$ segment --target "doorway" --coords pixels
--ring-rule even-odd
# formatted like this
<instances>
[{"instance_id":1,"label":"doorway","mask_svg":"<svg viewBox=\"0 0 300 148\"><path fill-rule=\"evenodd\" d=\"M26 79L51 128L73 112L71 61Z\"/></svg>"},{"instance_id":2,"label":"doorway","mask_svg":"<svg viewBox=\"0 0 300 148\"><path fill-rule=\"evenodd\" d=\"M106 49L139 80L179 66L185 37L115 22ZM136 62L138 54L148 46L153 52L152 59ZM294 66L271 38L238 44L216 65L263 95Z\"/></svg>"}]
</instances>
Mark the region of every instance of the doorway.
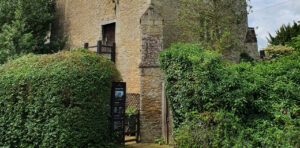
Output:
<instances>
[{"instance_id":1,"label":"doorway","mask_svg":"<svg viewBox=\"0 0 300 148\"><path fill-rule=\"evenodd\" d=\"M114 23L110 23L112 24L103 25L102 28L102 33L103 37L102 35L103 43L105 45L112 46L115 42L115 32L116 24Z\"/></svg>"}]
</instances>

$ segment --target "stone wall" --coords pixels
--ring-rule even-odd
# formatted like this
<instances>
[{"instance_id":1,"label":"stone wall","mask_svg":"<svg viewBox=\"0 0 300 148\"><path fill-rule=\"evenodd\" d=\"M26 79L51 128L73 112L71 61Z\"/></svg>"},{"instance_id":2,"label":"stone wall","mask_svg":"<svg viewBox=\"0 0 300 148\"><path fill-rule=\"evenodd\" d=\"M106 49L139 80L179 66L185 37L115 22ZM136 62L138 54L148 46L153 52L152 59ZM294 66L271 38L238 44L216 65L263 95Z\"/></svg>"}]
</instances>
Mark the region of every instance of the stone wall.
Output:
<instances>
[{"instance_id":1,"label":"stone wall","mask_svg":"<svg viewBox=\"0 0 300 148\"><path fill-rule=\"evenodd\" d=\"M162 84L163 78L162 73L159 68L151 67L147 67L149 68L141 68L141 99L140 124L141 128L140 129L140 138L141 142L155 142L155 139L161 138L162 136L162 110L161 105L162 107L162 100L161 102L162 97L161 92L162 94Z\"/></svg>"},{"instance_id":2,"label":"stone wall","mask_svg":"<svg viewBox=\"0 0 300 148\"><path fill-rule=\"evenodd\" d=\"M232 62L236 63L239 62L241 52L243 52L245 48L245 39L247 32L248 26L247 13L247 9L245 3L237 1L237 2L234 8L238 11L236 11L238 16L237 18L236 16L237 21L235 22L231 22L233 23L232 25L231 36L233 36L234 40L235 47L222 53L224 58L225 59ZM246 2L246 0L244 1Z\"/></svg>"},{"instance_id":3,"label":"stone wall","mask_svg":"<svg viewBox=\"0 0 300 148\"><path fill-rule=\"evenodd\" d=\"M56 0L56 12L55 19L56 21L53 26L54 34L60 37L67 36L68 38L67 47L75 48L82 47L85 42L89 42L91 44L96 44L100 37L100 25L103 20L113 20L116 18L115 11L115 3L112 2L112 0Z\"/></svg>"},{"instance_id":4,"label":"stone wall","mask_svg":"<svg viewBox=\"0 0 300 148\"><path fill-rule=\"evenodd\" d=\"M177 16L177 11L178 5L180 0L152 0L151 3L155 9L159 12L163 19L164 26L163 27L163 34L164 40L163 38L164 46L163 44L164 49L169 48L172 43L176 43L178 40L179 32L176 26Z\"/></svg>"},{"instance_id":5,"label":"stone wall","mask_svg":"<svg viewBox=\"0 0 300 148\"><path fill-rule=\"evenodd\" d=\"M242 39L240 35L240 41L245 41L240 43L244 46L242 46L242 49L235 49L228 51L224 51L223 53L224 59L225 59L232 62L237 63L240 61L240 54L242 53L246 53L250 56L256 60L260 59L259 58L258 47L257 40L254 28L247 28L247 31L243 32L242 31L244 37Z\"/></svg>"},{"instance_id":6,"label":"stone wall","mask_svg":"<svg viewBox=\"0 0 300 148\"><path fill-rule=\"evenodd\" d=\"M225 59L236 63L240 61L240 54L244 52L249 54L249 55L255 59L257 59L259 58L258 53L258 49L256 36L254 28L249 28L248 25L248 16L247 9L245 3L241 2L238 2L236 6L237 9L240 9L240 11L238 11L238 15L242 16L241 17L235 24L233 29L232 34L233 35L235 40L238 41L237 44L242 45L238 48L234 48L229 51L225 51L224 53L224 57Z\"/></svg>"},{"instance_id":7,"label":"stone wall","mask_svg":"<svg viewBox=\"0 0 300 148\"><path fill-rule=\"evenodd\" d=\"M117 7L117 19L116 38L117 52L116 59L117 59L116 63L117 67L121 74L124 80L127 84L127 89L128 93L140 93L140 76L139 65L141 61L141 52L140 54L141 45L140 19L140 18L149 6L149 0L119 0Z\"/></svg>"},{"instance_id":8,"label":"stone wall","mask_svg":"<svg viewBox=\"0 0 300 148\"><path fill-rule=\"evenodd\" d=\"M170 132L172 131L170 124L168 122L171 117L166 117L168 109L163 92L162 88L163 80L163 75L158 66L158 53L164 49L169 48L172 43L176 43L178 40L179 30L178 32L176 26L177 14L177 8L179 0L151 0L151 6L141 18L142 36L142 59L140 67L141 67L141 142L153 142L159 138L163 137L167 143L171 136Z\"/></svg>"},{"instance_id":9,"label":"stone wall","mask_svg":"<svg viewBox=\"0 0 300 148\"><path fill-rule=\"evenodd\" d=\"M154 7L150 6L141 18L141 25L142 45L141 52L142 56L142 61L140 65L141 77L141 108L140 112L141 138L141 142L154 142L158 138L162 137L162 106L162 85L163 77L161 72L158 66L158 56L159 52L163 50L163 19Z\"/></svg>"},{"instance_id":10,"label":"stone wall","mask_svg":"<svg viewBox=\"0 0 300 148\"><path fill-rule=\"evenodd\" d=\"M116 64L118 69L121 73L123 81L127 83L127 89L128 93L140 93L140 77L139 64L141 60L141 56L140 52L141 46L140 18L149 6L150 4L150 0L56 0L56 21L53 26L53 35L61 37L68 36L67 48L74 48L83 47L84 42L88 42L91 45L96 45L97 41L102 39L102 25L113 23L116 23Z\"/></svg>"},{"instance_id":11,"label":"stone wall","mask_svg":"<svg viewBox=\"0 0 300 148\"><path fill-rule=\"evenodd\" d=\"M248 29L245 41L245 48L243 52L247 53L253 58L256 60L257 60L261 57L259 57L258 48L257 40L255 30L254 28L248 28Z\"/></svg>"},{"instance_id":12,"label":"stone wall","mask_svg":"<svg viewBox=\"0 0 300 148\"><path fill-rule=\"evenodd\" d=\"M68 36L67 48L74 48L82 47L86 41L91 45L96 45L97 41L102 39L102 26L112 23L116 24L115 36L116 44L116 65L123 78L123 81L127 83L127 93L131 93L140 94L140 110L141 132L141 142L154 142L155 139L162 137L162 98L162 88L163 76L158 66L158 55L160 51L167 48L173 43L177 42L179 32L175 26L177 18L177 8L179 0L56 0L56 21L53 25L53 35L61 37ZM235 26L238 41L244 42L248 27L247 18L244 18L241 24ZM241 50L232 50L225 54L226 58L234 62L238 61ZM247 46L247 51L251 52L256 44L251 42ZM240 13L245 13L244 7Z\"/></svg>"}]
</instances>

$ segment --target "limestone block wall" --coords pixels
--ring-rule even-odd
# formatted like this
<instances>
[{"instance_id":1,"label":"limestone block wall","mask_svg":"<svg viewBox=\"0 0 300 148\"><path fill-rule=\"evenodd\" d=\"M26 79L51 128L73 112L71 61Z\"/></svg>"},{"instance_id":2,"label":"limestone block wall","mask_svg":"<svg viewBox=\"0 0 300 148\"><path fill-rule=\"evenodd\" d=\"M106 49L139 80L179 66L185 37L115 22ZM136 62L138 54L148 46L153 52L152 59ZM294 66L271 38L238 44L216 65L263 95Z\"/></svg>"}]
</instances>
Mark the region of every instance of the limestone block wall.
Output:
<instances>
[{"instance_id":1,"label":"limestone block wall","mask_svg":"<svg viewBox=\"0 0 300 148\"><path fill-rule=\"evenodd\" d=\"M156 9L151 6L148 9L141 18L141 28L142 42L141 55L142 59L140 66L141 78L140 82L141 86L140 121L141 128L140 133L141 142L154 142L158 137L159 139L162 135L162 88L163 77L158 65L158 56L159 52L163 50L163 19Z\"/></svg>"},{"instance_id":2,"label":"limestone block wall","mask_svg":"<svg viewBox=\"0 0 300 148\"><path fill-rule=\"evenodd\" d=\"M139 65L141 61L141 56L140 52L141 46L140 18L149 6L151 2L150 0L56 0L56 12L55 19L56 21L53 25L53 35L60 37L68 37L67 48L76 48L83 47L84 42L88 42L91 45L96 45L97 41L102 39L102 26L112 23L116 23L115 37L116 43L116 65L122 76L123 81L127 83L127 93L140 93L140 76Z\"/></svg>"},{"instance_id":3,"label":"limestone block wall","mask_svg":"<svg viewBox=\"0 0 300 148\"><path fill-rule=\"evenodd\" d=\"M162 107L162 100L161 102L162 97L161 92L162 94L162 82L163 78L162 73L159 68L151 67L147 67L149 68L141 68L141 101L140 122L140 138L141 142L155 142L155 139L161 138L162 136L162 110L161 105Z\"/></svg>"},{"instance_id":4,"label":"limestone block wall","mask_svg":"<svg viewBox=\"0 0 300 148\"><path fill-rule=\"evenodd\" d=\"M159 68L158 57L160 51L169 47L172 43L176 43L178 38L179 33L176 28L177 12L177 7L179 0L151 0L151 5L141 18L141 31L142 39L140 72L141 76L141 117L140 121L141 127L141 142L153 142L157 139L162 137L168 130L166 130L166 126L163 119L165 119L163 115L166 111L163 102L164 97L162 85L163 81L163 76L162 72ZM171 127L169 127L169 133L171 131Z\"/></svg>"},{"instance_id":5,"label":"limestone block wall","mask_svg":"<svg viewBox=\"0 0 300 148\"><path fill-rule=\"evenodd\" d=\"M64 36L68 37L67 47L75 48L82 47L85 42L92 44L96 44L100 37L100 27L101 21L106 20L112 20L116 18L115 7L115 3L112 2L112 0L55 0L56 7L55 22L53 25L53 30L54 30L53 34L63 38Z\"/></svg>"},{"instance_id":6,"label":"limestone block wall","mask_svg":"<svg viewBox=\"0 0 300 148\"><path fill-rule=\"evenodd\" d=\"M140 19L143 14L149 6L150 1L146 0L119 0L117 7L117 19L116 26L117 24L116 33L116 44L117 48L116 59L116 63L117 67L121 74L124 80L127 84L127 93L140 93L140 76L139 65L141 61L141 52L140 54L141 46L141 38L140 23Z\"/></svg>"}]
</instances>

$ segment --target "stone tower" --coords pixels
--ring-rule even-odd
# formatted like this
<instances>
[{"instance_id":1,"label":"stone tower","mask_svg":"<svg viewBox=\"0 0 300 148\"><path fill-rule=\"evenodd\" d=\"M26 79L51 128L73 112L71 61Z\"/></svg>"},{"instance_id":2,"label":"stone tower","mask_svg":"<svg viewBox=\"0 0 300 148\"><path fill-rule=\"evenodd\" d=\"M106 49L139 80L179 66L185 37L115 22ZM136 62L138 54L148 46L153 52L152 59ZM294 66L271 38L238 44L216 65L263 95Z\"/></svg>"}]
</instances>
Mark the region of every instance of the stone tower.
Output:
<instances>
[{"instance_id":1,"label":"stone tower","mask_svg":"<svg viewBox=\"0 0 300 148\"><path fill-rule=\"evenodd\" d=\"M154 142L155 139L160 138L165 134L167 122L165 114L166 112L166 100L163 91L163 76L158 65L158 55L160 51L167 48L173 43L177 42L177 32L175 26L177 17L176 12L179 0L56 0L56 21L53 25L53 35L61 37L68 36L67 48L75 48L82 47L85 42L96 44L99 39L108 43L112 42L116 42L116 65L123 78L123 81L127 83L127 94L138 94L140 97L140 115L141 133L140 138L141 142ZM246 21L243 28L242 34L246 36L248 26ZM255 43L250 43L249 48L255 47Z\"/></svg>"}]
</instances>

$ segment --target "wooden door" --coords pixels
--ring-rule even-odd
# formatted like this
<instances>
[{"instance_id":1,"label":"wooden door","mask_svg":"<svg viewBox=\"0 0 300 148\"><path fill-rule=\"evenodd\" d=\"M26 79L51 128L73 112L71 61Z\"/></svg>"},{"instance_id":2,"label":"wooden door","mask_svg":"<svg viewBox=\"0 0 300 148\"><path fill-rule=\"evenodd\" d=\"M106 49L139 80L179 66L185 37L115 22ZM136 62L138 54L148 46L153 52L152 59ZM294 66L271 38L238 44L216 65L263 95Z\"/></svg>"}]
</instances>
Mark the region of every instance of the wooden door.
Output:
<instances>
[{"instance_id":1,"label":"wooden door","mask_svg":"<svg viewBox=\"0 0 300 148\"><path fill-rule=\"evenodd\" d=\"M113 44L114 42L115 44L115 27L116 27L115 23L111 23L113 24L104 25L102 28L103 32L102 30L103 34L103 44L106 45L112 46Z\"/></svg>"}]
</instances>

